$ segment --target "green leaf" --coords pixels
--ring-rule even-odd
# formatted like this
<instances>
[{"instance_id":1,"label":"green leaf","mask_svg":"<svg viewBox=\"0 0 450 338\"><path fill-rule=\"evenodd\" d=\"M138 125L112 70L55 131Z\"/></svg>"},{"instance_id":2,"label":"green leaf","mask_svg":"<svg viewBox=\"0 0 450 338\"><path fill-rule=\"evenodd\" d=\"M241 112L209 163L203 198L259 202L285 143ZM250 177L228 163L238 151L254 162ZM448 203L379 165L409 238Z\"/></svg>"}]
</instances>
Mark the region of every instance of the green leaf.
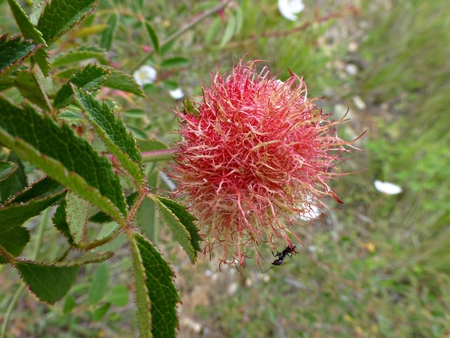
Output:
<instances>
[{"instance_id":1,"label":"green leaf","mask_svg":"<svg viewBox=\"0 0 450 338\"><path fill-rule=\"evenodd\" d=\"M28 161L80 196L110 215L116 220L123 220L127 212L125 201L118 177L114 173L110 162L105 158L98 155L87 141L76 136L68 125L57 126L50 118L40 116L34 108L26 105L23 110L13 105L6 100L0 97L0 142L17 153L21 158Z\"/></svg>"},{"instance_id":2,"label":"green leaf","mask_svg":"<svg viewBox=\"0 0 450 338\"><path fill-rule=\"evenodd\" d=\"M21 226L28 219L37 215L51 205L60 200L65 191L59 184L49 178L45 178L36 182L25 190L7 201L0 209L0 245L9 252L12 256L18 256L29 241L29 231ZM5 257L0 257L0 263L5 263Z\"/></svg>"},{"instance_id":3,"label":"green leaf","mask_svg":"<svg viewBox=\"0 0 450 338\"><path fill-rule=\"evenodd\" d=\"M4 205L5 207L14 203L27 203L35 199L41 199L49 197L54 195L63 193L66 190L58 182L47 176L36 181L31 185L7 201Z\"/></svg>"},{"instance_id":4,"label":"green leaf","mask_svg":"<svg viewBox=\"0 0 450 338\"><path fill-rule=\"evenodd\" d=\"M98 253L106 251L116 252L122 248L123 248L127 241L126 235L122 233L110 241L100 246L96 247L93 251ZM115 222L110 222L102 227L97 237L97 240L102 240L102 239L119 230L119 225Z\"/></svg>"},{"instance_id":5,"label":"green leaf","mask_svg":"<svg viewBox=\"0 0 450 338\"><path fill-rule=\"evenodd\" d=\"M81 71L81 67L71 67L58 72L57 71L54 75L55 78L66 79L67 79L73 76L77 73Z\"/></svg>"},{"instance_id":6,"label":"green leaf","mask_svg":"<svg viewBox=\"0 0 450 338\"><path fill-rule=\"evenodd\" d=\"M106 88L107 87L120 90L127 92L132 93L138 96L145 97L145 95L141 87L135 81L134 77L121 71L109 67L107 68L110 72L107 78L103 84Z\"/></svg>"},{"instance_id":7,"label":"green leaf","mask_svg":"<svg viewBox=\"0 0 450 338\"><path fill-rule=\"evenodd\" d=\"M13 0L7 0L15 20L22 34L25 39L30 39L39 44L47 44L41 33L33 24L28 16L18 3L17 1Z\"/></svg>"},{"instance_id":8,"label":"green leaf","mask_svg":"<svg viewBox=\"0 0 450 338\"><path fill-rule=\"evenodd\" d=\"M127 117L131 118L135 118L140 119L146 117L146 113L143 110L139 109L130 109L126 111L122 114L125 115Z\"/></svg>"},{"instance_id":9,"label":"green leaf","mask_svg":"<svg viewBox=\"0 0 450 338\"><path fill-rule=\"evenodd\" d=\"M216 17L212 22L206 34L205 41L205 43L206 45L210 45L219 34L220 29L222 24L222 21L220 17Z\"/></svg>"},{"instance_id":10,"label":"green leaf","mask_svg":"<svg viewBox=\"0 0 450 338\"><path fill-rule=\"evenodd\" d=\"M105 102L102 105L91 95L82 91L75 89L75 96L77 101L85 112L85 115L93 125L96 132L111 152L134 179L138 185L142 185L144 181L144 176L142 168L142 162L140 153L137 148L136 143L132 135L126 129L121 119L115 117Z\"/></svg>"},{"instance_id":11,"label":"green leaf","mask_svg":"<svg viewBox=\"0 0 450 338\"><path fill-rule=\"evenodd\" d=\"M111 49L112 43L114 39L117 28L117 24L120 18L119 14L117 12L113 12L115 13L112 13L108 20L108 26L109 28L104 30L101 37L100 46L105 49L109 51Z\"/></svg>"},{"instance_id":12,"label":"green leaf","mask_svg":"<svg viewBox=\"0 0 450 338\"><path fill-rule=\"evenodd\" d=\"M19 157L13 152L11 152L7 159L10 162L17 164L18 168L17 170L4 180L0 181L0 203L2 203L12 196L23 190L28 184L25 172L24 167Z\"/></svg>"},{"instance_id":13,"label":"green leaf","mask_svg":"<svg viewBox=\"0 0 450 338\"><path fill-rule=\"evenodd\" d=\"M168 90L174 90L178 88L179 88L178 83L174 81L168 80L163 80L162 83L163 87Z\"/></svg>"},{"instance_id":14,"label":"green leaf","mask_svg":"<svg viewBox=\"0 0 450 338\"><path fill-rule=\"evenodd\" d=\"M235 12L236 23L235 26L235 35L237 35L241 32L244 20L244 15L242 9L238 4L237 6L233 6L233 8Z\"/></svg>"},{"instance_id":15,"label":"green leaf","mask_svg":"<svg viewBox=\"0 0 450 338\"><path fill-rule=\"evenodd\" d=\"M145 131L142 130L131 126L127 126L127 129L131 131L134 137L138 139L144 139L146 138L146 134Z\"/></svg>"},{"instance_id":16,"label":"green leaf","mask_svg":"<svg viewBox=\"0 0 450 338\"><path fill-rule=\"evenodd\" d=\"M67 238L68 242L71 246L76 246L75 242L70 231L69 225L67 221L66 208L66 201L64 200L65 201L61 202L56 211L53 218L53 223L58 230Z\"/></svg>"},{"instance_id":17,"label":"green leaf","mask_svg":"<svg viewBox=\"0 0 450 338\"><path fill-rule=\"evenodd\" d=\"M160 54L163 55L164 55L170 51L172 51L171 50L175 44L175 42L178 40L174 39L170 41L161 45L160 48Z\"/></svg>"},{"instance_id":18,"label":"green leaf","mask_svg":"<svg viewBox=\"0 0 450 338\"><path fill-rule=\"evenodd\" d=\"M28 99L31 102L35 104L45 111L49 110L45 97L39 85L35 76L32 71L21 71L15 79L15 85L18 89L24 98Z\"/></svg>"},{"instance_id":19,"label":"green leaf","mask_svg":"<svg viewBox=\"0 0 450 338\"><path fill-rule=\"evenodd\" d=\"M29 230L23 227L19 226L3 229L0 225L0 247L7 251L11 256L17 256L21 254L23 250L26 245L30 240L30 234ZM4 264L8 262L8 261L4 256L0 254L0 264Z\"/></svg>"},{"instance_id":20,"label":"green leaf","mask_svg":"<svg viewBox=\"0 0 450 338\"><path fill-rule=\"evenodd\" d=\"M186 228L190 235L191 239L191 243L193 247L196 251L201 251L199 243L201 239L200 235L198 234L198 230L193 221L197 219L187 211L185 207L177 203L172 200L159 196L158 199L168 208L172 211Z\"/></svg>"},{"instance_id":21,"label":"green leaf","mask_svg":"<svg viewBox=\"0 0 450 338\"><path fill-rule=\"evenodd\" d=\"M198 231L193 222L195 218L187 212L184 207L168 199L154 195L151 198L156 204L161 214L171 229L176 239L188 255L192 263L195 263L197 255L196 251L200 251L199 241L201 240Z\"/></svg>"},{"instance_id":22,"label":"green leaf","mask_svg":"<svg viewBox=\"0 0 450 338\"><path fill-rule=\"evenodd\" d=\"M14 264L19 271L23 279L28 286L32 293L36 295L40 300L50 304L53 304L60 299L65 296L75 281L79 270L79 266L63 266L47 265L23 262L16 262Z\"/></svg>"},{"instance_id":23,"label":"green leaf","mask_svg":"<svg viewBox=\"0 0 450 338\"><path fill-rule=\"evenodd\" d=\"M97 24L93 24L91 20L90 22L83 27L75 31L73 35L78 38L83 38L83 40L93 35L98 35L99 33L104 31L104 30L109 28L107 24L103 23Z\"/></svg>"},{"instance_id":24,"label":"green leaf","mask_svg":"<svg viewBox=\"0 0 450 338\"><path fill-rule=\"evenodd\" d=\"M100 224L110 222L112 221L112 218L104 212L100 211L89 218L89 221ZM126 202L128 207L130 208L134 203L137 196L137 192L135 192L126 197Z\"/></svg>"},{"instance_id":25,"label":"green leaf","mask_svg":"<svg viewBox=\"0 0 450 338\"><path fill-rule=\"evenodd\" d=\"M145 25L150 38L153 44L155 50L159 55L160 49L159 44L159 40L157 35L156 32L151 24L147 21L145 21Z\"/></svg>"},{"instance_id":26,"label":"green leaf","mask_svg":"<svg viewBox=\"0 0 450 338\"><path fill-rule=\"evenodd\" d=\"M186 67L190 64L189 63L188 59L181 57L172 57L174 58L169 58L164 60L161 64L161 68L164 69L166 69L178 67Z\"/></svg>"},{"instance_id":27,"label":"green leaf","mask_svg":"<svg viewBox=\"0 0 450 338\"><path fill-rule=\"evenodd\" d=\"M84 121L84 117L83 116L80 112L68 109L66 110L65 110L59 114L58 113L58 118L62 119L69 122L80 122Z\"/></svg>"},{"instance_id":28,"label":"green leaf","mask_svg":"<svg viewBox=\"0 0 450 338\"><path fill-rule=\"evenodd\" d=\"M76 49L69 50L69 51L57 54L57 55L51 62L52 67L57 67L69 64L91 59L93 58L97 59L100 63L107 64L106 55L106 50L94 47L87 47L83 46Z\"/></svg>"},{"instance_id":29,"label":"green leaf","mask_svg":"<svg viewBox=\"0 0 450 338\"><path fill-rule=\"evenodd\" d=\"M231 39L233 36L236 26L236 21L234 16L233 15L229 15L228 18L227 26L226 26L224 34L219 45L221 48L225 46Z\"/></svg>"},{"instance_id":30,"label":"green leaf","mask_svg":"<svg viewBox=\"0 0 450 338\"><path fill-rule=\"evenodd\" d=\"M111 257L112 253L106 253L102 255L88 255L84 258L79 260L70 262L53 264L22 261L15 261L13 263L19 271L23 279L30 289L40 300L50 304L53 304L67 294L76 279L80 266L90 263L103 261Z\"/></svg>"},{"instance_id":31,"label":"green leaf","mask_svg":"<svg viewBox=\"0 0 450 338\"><path fill-rule=\"evenodd\" d=\"M67 204L65 209L66 213L66 218L69 229L72 237L75 243L79 243L83 241L86 234L86 225L88 213L90 205L89 202L81 198L75 194L73 192L69 191L66 196L66 202Z\"/></svg>"},{"instance_id":32,"label":"green leaf","mask_svg":"<svg viewBox=\"0 0 450 338\"><path fill-rule=\"evenodd\" d=\"M9 177L18 169L18 165L16 163L12 162L4 161L0 161L0 181L6 180Z\"/></svg>"},{"instance_id":33,"label":"green leaf","mask_svg":"<svg viewBox=\"0 0 450 338\"><path fill-rule=\"evenodd\" d=\"M93 315L93 320L95 321L97 321L101 320L108 311L111 305L110 303L106 303L94 310Z\"/></svg>"},{"instance_id":34,"label":"green leaf","mask_svg":"<svg viewBox=\"0 0 450 338\"><path fill-rule=\"evenodd\" d=\"M15 0L7 0L10 7L16 22L24 38L32 40L36 44L41 44L47 48L46 42L43 37L41 32L37 29L28 16L25 12ZM46 48L40 48L35 55L35 59L44 75L47 76L49 75L48 70L49 70L48 59L48 52Z\"/></svg>"},{"instance_id":35,"label":"green leaf","mask_svg":"<svg viewBox=\"0 0 450 338\"><path fill-rule=\"evenodd\" d=\"M35 44L31 42L26 40L22 40L20 36L12 37L11 39L7 39L7 34L2 35L4 36L0 36L0 74L4 72L16 64L20 64L26 59L33 55L37 50L43 46L42 44Z\"/></svg>"},{"instance_id":36,"label":"green leaf","mask_svg":"<svg viewBox=\"0 0 450 338\"><path fill-rule=\"evenodd\" d=\"M142 338L153 338L151 333L152 325L151 309L155 309L151 304L149 296L149 289L146 283L147 282L146 271L140 251L138 240L140 237L136 233L133 237L129 236L134 278L135 286L134 284L135 292L135 300L137 309L136 313L139 332L139 336Z\"/></svg>"},{"instance_id":37,"label":"green leaf","mask_svg":"<svg viewBox=\"0 0 450 338\"><path fill-rule=\"evenodd\" d=\"M147 236L153 243L157 243L158 236L159 232L159 218L157 217L156 206L152 201L148 199L144 199L141 204L134 220L134 224L141 230L143 234ZM156 189L158 184L159 170L156 170L149 175L148 176L148 187L151 189Z\"/></svg>"},{"instance_id":38,"label":"green leaf","mask_svg":"<svg viewBox=\"0 0 450 338\"><path fill-rule=\"evenodd\" d=\"M0 77L0 91L3 91L10 88L14 86L14 83L15 77L8 75L6 75L10 72L8 71Z\"/></svg>"},{"instance_id":39,"label":"green leaf","mask_svg":"<svg viewBox=\"0 0 450 338\"><path fill-rule=\"evenodd\" d=\"M66 314L70 313L75 307L76 306L76 302L75 298L69 295L68 294L65 298L65 299L63 307L63 313Z\"/></svg>"},{"instance_id":40,"label":"green leaf","mask_svg":"<svg viewBox=\"0 0 450 338\"><path fill-rule=\"evenodd\" d=\"M143 152L148 152L156 150L162 150L169 149L169 146L162 142L158 140L154 139L148 139L146 140L138 140L138 145L142 153Z\"/></svg>"},{"instance_id":41,"label":"green leaf","mask_svg":"<svg viewBox=\"0 0 450 338\"><path fill-rule=\"evenodd\" d=\"M57 93L55 97L54 103L54 107L58 109L62 108L70 104L73 100L73 91L71 85L72 84L77 87L84 90L98 90L107 77L110 72L106 69L92 64L88 64L85 68L78 72L69 79L67 83L63 85Z\"/></svg>"},{"instance_id":42,"label":"green leaf","mask_svg":"<svg viewBox=\"0 0 450 338\"><path fill-rule=\"evenodd\" d=\"M98 303L102 299L106 292L108 287L109 277L109 266L105 263L101 263L103 264L99 264L94 274L93 281L91 286L89 290L88 299L89 304L93 305Z\"/></svg>"},{"instance_id":43,"label":"green leaf","mask_svg":"<svg viewBox=\"0 0 450 338\"><path fill-rule=\"evenodd\" d=\"M122 307L128 304L130 292L126 286L122 284L118 285L117 285L112 288L109 294L106 298L109 302L116 306L118 306Z\"/></svg>"},{"instance_id":44,"label":"green leaf","mask_svg":"<svg viewBox=\"0 0 450 338\"><path fill-rule=\"evenodd\" d=\"M111 222L112 220L112 218L107 214L101 211L100 211L89 218L89 221L95 223L101 224Z\"/></svg>"},{"instance_id":45,"label":"green leaf","mask_svg":"<svg viewBox=\"0 0 450 338\"><path fill-rule=\"evenodd\" d=\"M45 41L49 44L74 26L80 23L83 18L92 12L93 12L98 2L94 0L53 0L49 3L47 3L37 25L37 29L42 32Z\"/></svg>"},{"instance_id":46,"label":"green leaf","mask_svg":"<svg viewBox=\"0 0 450 338\"><path fill-rule=\"evenodd\" d=\"M173 282L174 274L170 267L157 250L149 241L139 234L135 232L134 236L146 278L146 286L150 298L151 308L147 308L146 311L150 309L151 315L151 321L152 327L151 331L154 338L168 338L177 336L175 330L178 326L178 321L176 309L176 304L180 302L179 296L176 287ZM140 334L143 336L141 330Z\"/></svg>"}]
</instances>

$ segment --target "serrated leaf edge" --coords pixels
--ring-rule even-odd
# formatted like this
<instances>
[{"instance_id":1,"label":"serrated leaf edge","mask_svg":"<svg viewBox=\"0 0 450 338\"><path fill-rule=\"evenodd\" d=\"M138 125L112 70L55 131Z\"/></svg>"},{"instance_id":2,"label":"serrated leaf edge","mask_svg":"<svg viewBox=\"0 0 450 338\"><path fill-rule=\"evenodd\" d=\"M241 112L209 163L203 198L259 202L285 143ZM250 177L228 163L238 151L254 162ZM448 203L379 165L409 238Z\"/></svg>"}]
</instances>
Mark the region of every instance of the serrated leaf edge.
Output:
<instances>
[{"instance_id":1,"label":"serrated leaf edge","mask_svg":"<svg viewBox=\"0 0 450 338\"><path fill-rule=\"evenodd\" d=\"M184 225L172 210L171 210L165 205L155 196L151 196L150 199L156 204L164 219L166 223L171 229L175 237L178 242L182 247L188 256L191 262L195 263L197 257L197 253L191 243L192 240L191 235ZM188 246L184 245L184 238L180 238L177 236L177 232L167 220L164 216L164 212L169 213L179 224L179 226L184 234L187 240Z\"/></svg>"}]
</instances>

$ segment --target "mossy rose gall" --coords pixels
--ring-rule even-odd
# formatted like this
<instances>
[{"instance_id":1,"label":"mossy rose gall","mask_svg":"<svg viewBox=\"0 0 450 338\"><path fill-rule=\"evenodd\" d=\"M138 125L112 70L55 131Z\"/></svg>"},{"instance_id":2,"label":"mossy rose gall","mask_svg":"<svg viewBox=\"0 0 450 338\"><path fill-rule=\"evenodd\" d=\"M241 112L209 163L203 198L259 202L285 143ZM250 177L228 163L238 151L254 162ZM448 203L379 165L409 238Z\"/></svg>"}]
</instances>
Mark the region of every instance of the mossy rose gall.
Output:
<instances>
[{"instance_id":1,"label":"mossy rose gall","mask_svg":"<svg viewBox=\"0 0 450 338\"><path fill-rule=\"evenodd\" d=\"M244 264L246 257L252 256L258 258L258 244L266 243L275 250L277 245L291 246L293 238L300 240L294 232L301 222L299 218L310 212L314 206L321 205L320 199L330 196L341 202L328 184L329 180L342 173L333 171L350 144L337 136L336 127L341 121L330 121L330 114L325 114L314 104L317 99L309 98L304 80L293 74L284 82L271 77L267 68L256 71L258 62L254 61L243 64L241 60L229 75L216 73L211 76L211 86L203 89L203 95L194 101L194 111L177 111L180 121L182 141L178 144L180 149L170 175L179 183L175 193L183 201L196 219L206 244L203 252L207 253L219 245L223 248L222 262Z\"/></svg>"}]
</instances>

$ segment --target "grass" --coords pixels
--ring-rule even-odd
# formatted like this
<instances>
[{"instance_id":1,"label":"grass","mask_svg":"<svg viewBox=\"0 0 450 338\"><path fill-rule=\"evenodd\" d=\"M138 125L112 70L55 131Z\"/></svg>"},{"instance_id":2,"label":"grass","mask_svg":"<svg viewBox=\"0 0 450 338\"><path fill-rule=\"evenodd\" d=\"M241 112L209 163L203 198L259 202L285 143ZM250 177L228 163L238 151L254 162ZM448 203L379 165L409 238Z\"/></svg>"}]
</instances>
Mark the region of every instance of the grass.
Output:
<instances>
[{"instance_id":1,"label":"grass","mask_svg":"<svg viewBox=\"0 0 450 338\"><path fill-rule=\"evenodd\" d=\"M281 19L275 3L245 1L240 12L227 12L228 15L242 16L242 26L228 42L219 48L226 27L219 28L216 35L208 32L216 17L209 18L176 41L170 53L188 58L191 66L172 73L162 70L161 75L179 84L189 94L199 94L202 81L208 82L208 73L220 63L223 71L248 51L248 57L268 60L269 66L283 78L288 67L297 73L304 73L312 95L325 97L323 109L331 112L338 103L351 107L352 120L342 132L349 134L369 129L358 145L366 152L355 152L344 166L344 170L360 172L335 182L334 187L346 203L338 209L332 209L311 224L304 224L300 230L305 246L283 265L262 273L256 265L251 265L240 273L227 267L218 272L217 261L202 258L192 267L162 228L159 243L174 266L183 303L180 307L180 337L441 337L448 334L450 319L450 208L448 202L450 195L449 115L450 41L447 2L440 1L381 1L360 9L360 17L346 16L279 37L262 35L276 31L288 31L297 25L314 20L316 9L322 15L344 10L351 1L314 8L312 2L305 1L307 9L299 16L300 24ZM40 303L27 293L21 297L8 332L11 337L101 337L131 337L135 331L132 299L124 306L112 306L101 320L95 321L95 313L104 303L93 306L86 299L87 292L92 287L94 267L87 267L80 273L78 286L72 289L65 301L50 307ZM122 14L113 60L131 71L134 61L142 56L139 44L151 44L137 21L140 14L157 24L157 32L166 36L188 21L193 3L186 1L180 3L159 1L152 4L141 14L131 5L102 2L94 21L102 22L115 5ZM169 109L173 103L162 86L156 85L147 89L149 101L136 101L129 105L146 111L146 119L128 121L151 136L174 140L170 133L177 126ZM0 313L4 312L19 282L9 267L3 266L1 270ZM110 284L130 286L127 281L129 263L117 256L110 263ZM405 192L396 196L383 195L373 188L375 178L401 185ZM58 237L49 237L46 255L50 256L57 251ZM359 72L353 77L344 72L347 63L358 64ZM262 248L265 269L273 259L270 250ZM353 100L354 95L366 102L366 108L357 110ZM71 311L66 311L72 300L78 305ZM356 43L359 49L349 52L350 43ZM150 61L156 65L161 61L155 58ZM205 45L205 37L210 34L209 42Z\"/></svg>"}]
</instances>

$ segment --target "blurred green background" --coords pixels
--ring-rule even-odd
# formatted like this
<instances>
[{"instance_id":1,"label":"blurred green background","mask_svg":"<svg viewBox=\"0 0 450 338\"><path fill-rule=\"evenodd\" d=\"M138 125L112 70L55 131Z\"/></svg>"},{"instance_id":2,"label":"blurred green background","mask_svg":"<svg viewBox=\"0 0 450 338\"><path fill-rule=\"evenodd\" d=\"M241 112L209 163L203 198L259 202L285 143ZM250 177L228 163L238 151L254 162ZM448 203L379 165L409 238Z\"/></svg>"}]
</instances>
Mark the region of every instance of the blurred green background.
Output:
<instances>
[{"instance_id":1,"label":"blurred green background","mask_svg":"<svg viewBox=\"0 0 450 338\"><path fill-rule=\"evenodd\" d=\"M219 272L217 259L202 256L193 267L162 226L157 240L160 249L173 265L182 301L179 310L181 337L450 337L450 109L450 9L448 0L421 1L415 0L304 0L305 8L296 21L289 21L280 14L276 1L235 1L223 13L211 15L166 45L162 41L217 4L217 1L100 1L97 10L74 32L54 46L55 50L85 43L110 48L110 65L131 73L146 54L144 46L153 46L142 20L150 22L159 37L163 51L146 60L158 70L158 81L144 87L149 99L126 98L118 101L125 112L124 117L137 136L156 137L170 145L176 137L177 122L170 108L183 103L174 101L166 91L179 87L189 96L201 94L201 85L209 83L209 73L219 66L225 72L246 53L246 59L265 59L271 71L282 79L288 78L288 69L305 77L311 97L323 97L319 104L325 112L334 112L337 120L348 108L351 120L342 125L339 134L349 140L368 130L355 145L365 151L354 151L341 166L343 172L355 172L331 184L345 204L337 206L328 200L332 208L312 222L298 222L304 246L298 245L299 254L285 260L285 264L264 273L252 262L240 273L232 267L223 267ZM51 306L40 303L28 292L21 296L8 329L9 337L133 337L136 330L130 275L130 262L119 254L127 249L117 244L116 256L106 263L85 267L65 300ZM0 266L0 320L20 282L16 273L8 266ZM6 3L0 1L2 34L17 32ZM392 182L404 189L400 195L388 195L375 190L374 180ZM60 240L48 234L44 255L50 257L59 250ZM270 268L273 258L269 248L260 248L264 257L263 269ZM109 46L106 42L113 18L117 20L114 39ZM178 57L179 64L164 64L164 59ZM31 230L41 219L35 219L28 224Z\"/></svg>"}]
</instances>

